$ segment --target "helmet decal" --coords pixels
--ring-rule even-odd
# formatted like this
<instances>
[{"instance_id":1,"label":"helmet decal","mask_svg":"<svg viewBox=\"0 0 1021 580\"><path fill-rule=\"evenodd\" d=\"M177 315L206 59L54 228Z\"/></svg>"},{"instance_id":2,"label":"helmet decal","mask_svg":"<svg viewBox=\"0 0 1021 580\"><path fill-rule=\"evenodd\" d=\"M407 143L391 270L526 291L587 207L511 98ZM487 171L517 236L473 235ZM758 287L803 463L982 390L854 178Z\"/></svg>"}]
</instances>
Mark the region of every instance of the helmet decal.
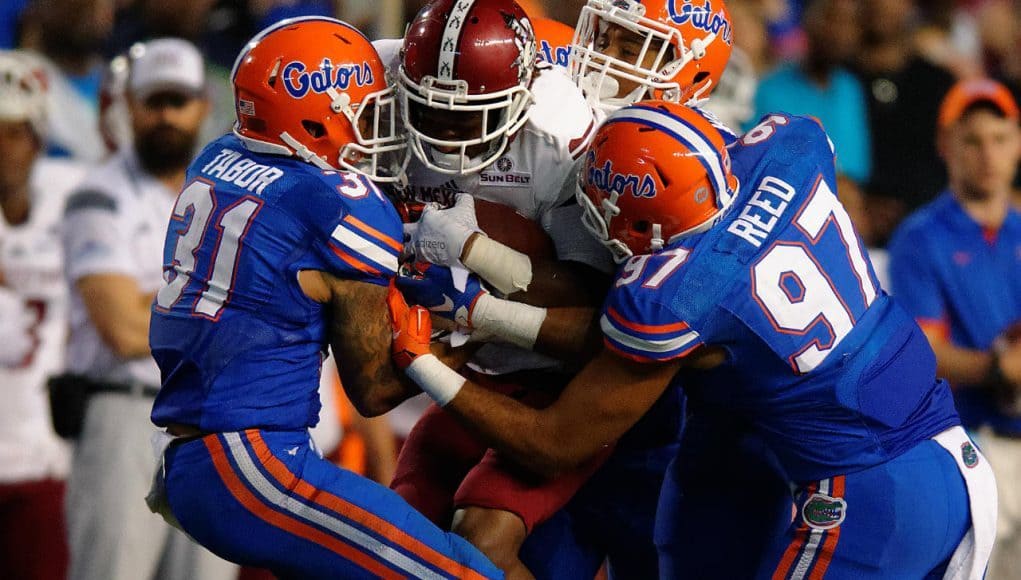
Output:
<instances>
[{"instance_id":1,"label":"helmet decal","mask_svg":"<svg viewBox=\"0 0 1021 580\"><path fill-rule=\"evenodd\" d=\"M319 94L325 93L330 87L345 91L353 84L359 87L374 84L374 78L369 62L343 64L335 67L327 56L320 64L317 70L307 72L305 64L300 61L292 61L283 67L283 83L288 94L297 99L303 98L309 91Z\"/></svg>"},{"instance_id":2,"label":"helmet decal","mask_svg":"<svg viewBox=\"0 0 1021 580\"><path fill-rule=\"evenodd\" d=\"M532 74L533 66L537 56L534 31L530 20L526 17L518 19L513 13L501 12L506 26L515 33L514 42L520 54L513 64L518 72L518 83L527 84Z\"/></svg>"},{"instance_id":3,"label":"helmet decal","mask_svg":"<svg viewBox=\"0 0 1021 580\"><path fill-rule=\"evenodd\" d=\"M678 0L668 0L667 6L670 19L678 25L689 23L695 28L717 35L728 45L732 45L732 27L729 19L722 8L714 12L711 0L704 0L701 6L696 5L694 0L682 0L683 4L678 11Z\"/></svg>"},{"instance_id":4,"label":"helmet decal","mask_svg":"<svg viewBox=\"0 0 1021 580\"><path fill-rule=\"evenodd\" d=\"M446 23L440 45L439 60L437 71L438 78L445 80L453 79L454 60L458 53L457 47L459 38L468 13L474 4L476 0L457 0L454 4L450 15Z\"/></svg>"},{"instance_id":5,"label":"helmet decal","mask_svg":"<svg viewBox=\"0 0 1021 580\"><path fill-rule=\"evenodd\" d=\"M595 159L595 152L590 150L587 155L587 180L591 186L608 194L619 196L628 193L637 198L645 197L652 198L657 195L656 185L651 175L646 173L641 176L631 173L619 173L614 171L612 161L608 158L602 166L597 166L593 163Z\"/></svg>"}]
</instances>

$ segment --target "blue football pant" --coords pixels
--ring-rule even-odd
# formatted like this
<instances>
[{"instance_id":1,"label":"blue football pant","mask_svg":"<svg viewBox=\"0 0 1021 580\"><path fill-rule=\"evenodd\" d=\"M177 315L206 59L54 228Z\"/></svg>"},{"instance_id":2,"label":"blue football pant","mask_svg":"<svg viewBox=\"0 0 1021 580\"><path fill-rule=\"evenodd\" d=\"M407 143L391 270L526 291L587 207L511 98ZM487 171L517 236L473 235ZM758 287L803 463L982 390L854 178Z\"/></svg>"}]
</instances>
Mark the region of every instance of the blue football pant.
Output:
<instances>
[{"instance_id":1,"label":"blue football pant","mask_svg":"<svg viewBox=\"0 0 1021 580\"><path fill-rule=\"evenodd\" d=\"M171 509L187 534L221 557L241 564L267 568L281 578L503 578L502 573L462 537L441 531L391 490L323 460L313 448L307 432L277 432L254 430L217 434L172 445L165 454L166 490Z\"/></svg>"},{"instance_id":2,"label":"blue football pant","mask_svg":"<svg viewBox=\"0 0 1021 580\"><path fill-rule=\"evenodd\" d=\"M935 441L926 440L892 460L862 471L811 483L799 489L796 496L797 516L779 542L774 545L759 571L758 578L791 579L811 578L844 579L869 579L941 578L953 553L971 526L967 487L954 458Z\"/></svg>"},{"instance_id":3,"label":"blue football pant","mask_svg":"<svg viewBox=\"0 0 1021 580\"><path fill-rule=\"evenodd\" d=\"M591 580L605 560L611 577L619 579L659 578L655 544L653 538L658 498L667 466L676 453L677 446L675 442L657 447L641 448L618 447L606 462L578 492L568 505L534 530L525 541L520 554L521 559L537 579Z\"/></svg>"},{"instance_id":4,"label":"blue football pant","mask_svg":"<svg viewBox=\"0 0 1021 580\"><path fill-rule=\"evenodd\" d=\"M705 578L738 579L752 578L775 538L783 534L790 523L793 503L790 489L773 454L760 439L749 434L748 425L730 415L709 413L700 408L688 421L677 456L669 467L660 497L656 527L656 542L659 552L659 577L666 579L698 579Z\"/></svg>"}]
</instances>

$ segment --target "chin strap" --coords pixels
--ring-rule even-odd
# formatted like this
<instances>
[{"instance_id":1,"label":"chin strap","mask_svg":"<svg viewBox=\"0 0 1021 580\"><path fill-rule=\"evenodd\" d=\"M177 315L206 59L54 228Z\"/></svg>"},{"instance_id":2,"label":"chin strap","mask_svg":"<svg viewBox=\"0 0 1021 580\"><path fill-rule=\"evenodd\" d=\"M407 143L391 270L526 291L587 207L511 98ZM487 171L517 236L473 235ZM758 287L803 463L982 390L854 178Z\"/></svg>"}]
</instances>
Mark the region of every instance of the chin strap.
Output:
<instances>
[{"instance_id":1,"label":"chin strap","mask_svg":"<svg viewBox=\"0 0 1021 580\"><path fill-rule=\"evenodd\" d=\"M332 166L324 159L316 154L305 145L294 138L287 132L282 132L280 135L281 140L285 142L293 151L293 153L303 160L325 170L335 170L336 168Z\"/></svg>"}]
</instances>

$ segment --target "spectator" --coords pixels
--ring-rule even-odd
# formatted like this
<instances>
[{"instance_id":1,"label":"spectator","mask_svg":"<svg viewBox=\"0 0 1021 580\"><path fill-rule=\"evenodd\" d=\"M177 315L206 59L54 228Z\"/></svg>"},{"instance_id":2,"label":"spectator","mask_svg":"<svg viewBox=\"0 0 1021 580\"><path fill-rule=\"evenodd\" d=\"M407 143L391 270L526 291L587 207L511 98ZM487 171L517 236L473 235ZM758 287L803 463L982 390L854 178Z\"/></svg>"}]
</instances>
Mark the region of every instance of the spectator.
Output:
<instances>
[{"instance_id":1,"label":"spectator","mask_svg":"<svg viewBox=\"0 0 1021 580\"><path fill-rule=\"evenodd\" d=\"M884 245L899 221L906 213L933 199L945 182L945 174L936 149L936 122L939 105L954 80L950 73L920 57L913 49L912 30L913 0L867 0L865 4L864 34L862 50L857 65L857 74L866 88L869 130L872 136L871 156L873 168L871 180L867 184L867 204L870 210L876 245Z\"/></svg>"},{"instance_id":2,"label":"spectator","mask_svg":"<svg viewBox=\"0 0 1021 580\"><path fill-rule=\"evenodd\" d=\"M912 34L916 52L926 60L951 72L956 78L970 78L982 75L982 64L980 34L978 23L971 12L959 6L957 0L929 0L918 5L915 30Z\"/></svg>"},{"instance_id":3,"label":"spectator","mask_svg":"<svg viewBox=\"0 0 1021 580\"><path fill-rule=\"evenodd\" d=\"M893 293L920 323L936 354L939 374L951 382L964 427L978 431L981 444L997 476L999 493L999 518L996 543L989 569L989 578L1014 577L1021 556L1021 460L1021 331L1021 213L1010 205L1011 181L1021 156L1021 130L1018 125L1019 111L1007 88L991 80L980 79L960 82L948 92L939 114L939 143L949 177L948 189L935 200L906 219L890 243L890 265Z\"/></svg>"},{"instance_id":4,"label":"spectator","mask_svg":"<svg viewBox=\"0 0 1021 580\"><path fill-rule=\"evenodd\" d=\"M842 66L856 53L858 46L858 3L854 0L815 0L805 7L804 24L808 45L804 60L799 64L785 64L761 81L755 99L756 114L751 118L753 123L766 113L777 111L815 116L822 121L836 148L838 171L859 182L865 182L870 174L870 142L864 93L858 80Z\"/></svg>"},{"instance_id":5,"label":"spectator","mask_svg":"<svg viewBox=\"0 0 1021 580\"><path fill-rule=\"evenodd\" d=\"M217 10L214 18L214 0L190 0L186 2L169 2L165 0L136 0L131 6L119 12L117 22L107 47L108 56L114 58L120 54L126 54L136 43L158 38L170 37L184 39L200 47L205 57L205 73L207 80L207 97L212 107L199 135L199 142L212 141L231 129L235 116L233 97L230 88L230 69L239 50L253 34L252 23L245 19L246 12L234 2Z\"/></svg>"},{"instance_id":6,"label":"spectator","mask_svg":"<svg viewBox=\"0 0 1021 580\"><path fill-rule=\"evenodd\" d=\"M66 335L67 289L62 277L63 261L56 233L67 193L83 175L83 169L65 161L41 160L45 133L46 96L43 87L25 59L10 51L0 51L0 345L0 381L4 396L0 411L0 556L4 577L43 580L63 580L68 560L63 509L65 480L69 466L69 450L53 431L45 387L47 376L63 370Z\"/></svg>"},{"instance_id":7,"label":"spectator","mask_svg":"<svg viewBox=\"0 0 1021 580\"><path fill-rule=\"evenodd\" d=\"M752 65L756 79L772 67L772 54L770 50L770 40L767 30L767 16L766 9L757 0L729 0L726 5L730 13L734 30L739 31L734 38L734 52L740 51L744 53Z\"/></svg>"},{"instance_id":8,"label":"spectator","mask_svg":"<svg viewBox=\"0 0 1021 580\"><path fill-rule=\"evenodd\" d=\"M114 0L33 0L23 18L22 46L36 51L40 56L37 66L44 70L50 109L47 149L47 155L71 157L78 160L96 162L106 155L98 127L98 98L103 69L102 49L112 28L114 8Z\"/></svg>"},{"instance_id":9,"label":"spectator","mask_svg":"<svg viewBox=\"0 0 1021 580\"><path fill-rule=\"evenodd\" d=\"M160 380L159 371L148 350L148 326L153 295L162 284L162 247L176 195L183 185L186 168L194 152L199 127L208 112L202 58L195 47L180 39L162 39L132 48L127 93L134 143L89 174L66 205L64 244L69 282L73 286L68 369L85 376L95 392L89 401L69 483L67 502L72 580L121 580L158 577L216 579L233 577L236 568L205 551L149 511L143 501L155 466L148 441L154 429L148 418Z\"/></svg>"}]
</instances>

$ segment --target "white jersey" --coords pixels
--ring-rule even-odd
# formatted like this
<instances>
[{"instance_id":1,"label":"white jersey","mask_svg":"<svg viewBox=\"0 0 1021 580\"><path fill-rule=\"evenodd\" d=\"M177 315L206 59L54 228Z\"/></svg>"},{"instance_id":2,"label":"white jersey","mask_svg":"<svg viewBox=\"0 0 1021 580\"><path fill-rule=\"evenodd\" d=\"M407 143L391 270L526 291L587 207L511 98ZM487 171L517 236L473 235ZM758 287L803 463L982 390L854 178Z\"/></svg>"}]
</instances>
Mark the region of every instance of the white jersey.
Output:
<instances>
[{"instance_id":1,"label":"white jersey","mask_svg":"<svg viewBox=\"0 0 1021 580\"><path fill-rule=\"evenodd\" d=\"M59 239L59 232L66 195L85 174L85 168L71 162L41 158L34 165L30 184L31 205L28 221L17 225L8 224L0 212L0 272L3 278L3 291L20 301L27 314L27 331L32 347L20 361L0 368L0 381L4 395L0 411L0 483L18 482L67 476L69 458L67 446L53 431L50 415L46 382L50 376L60 373L64 369L67 332L68 293L63 274L64 262Z\"/></svg>"},{"instance_id":2,"label":"white jersey","mask_svg":"<svg viewBox=\"0 0 1021 580\"><path fill-rule=\"evenodd\" d=\"M75 286L79 279L92 274L118 274L133 278L142 292L155 293L164 283L162 275L163 247L176 194L144 170L131 150L118 153L92 171L70 197L65 210L63 240L67 262L66 272L71 291L71 334L68 346L68 369L98 379L117 382L134 382L157 387L161 384L159 369L150 355L125 360L115 354L103 340L89 318L84 303Z\"/></svg>"}]
</instances>

